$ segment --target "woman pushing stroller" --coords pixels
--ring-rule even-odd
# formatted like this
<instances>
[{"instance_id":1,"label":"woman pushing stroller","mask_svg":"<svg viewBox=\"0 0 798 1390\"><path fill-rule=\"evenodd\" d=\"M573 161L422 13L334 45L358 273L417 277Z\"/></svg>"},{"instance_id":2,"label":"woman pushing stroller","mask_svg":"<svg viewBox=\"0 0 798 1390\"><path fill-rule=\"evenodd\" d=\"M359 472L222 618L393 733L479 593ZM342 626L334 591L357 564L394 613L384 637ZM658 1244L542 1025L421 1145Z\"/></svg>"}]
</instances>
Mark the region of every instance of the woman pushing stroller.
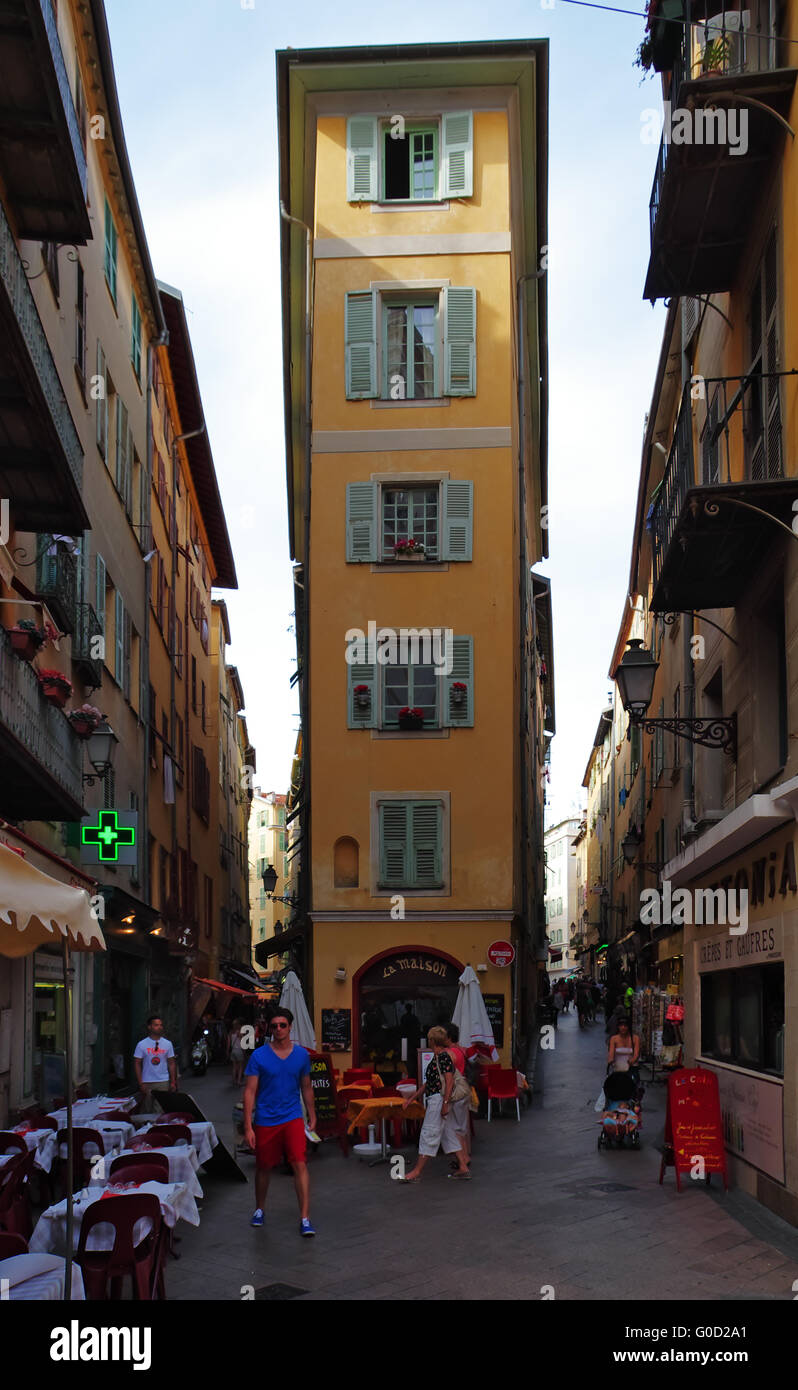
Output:
<instances>
[{"instance_id":1,"label":"woman pushing stroller","mask_svg":"<svg viewBox=\"0 0 798 1390\"><path fill-rule=\"evenodd\" d=\"M642 1090L636 1065L639 1059L640 1047L639 1036L631 1032L629 1020L622 1016L618 1021L617 1030L610 1040L608 1051L609 1072L604 1084L604 1109L600 1117L601 1128L598 1140L599 1149L615 1140L620 1146L628 1136L633 1147L638 1147Z\"/></svg>"}]
</instances>

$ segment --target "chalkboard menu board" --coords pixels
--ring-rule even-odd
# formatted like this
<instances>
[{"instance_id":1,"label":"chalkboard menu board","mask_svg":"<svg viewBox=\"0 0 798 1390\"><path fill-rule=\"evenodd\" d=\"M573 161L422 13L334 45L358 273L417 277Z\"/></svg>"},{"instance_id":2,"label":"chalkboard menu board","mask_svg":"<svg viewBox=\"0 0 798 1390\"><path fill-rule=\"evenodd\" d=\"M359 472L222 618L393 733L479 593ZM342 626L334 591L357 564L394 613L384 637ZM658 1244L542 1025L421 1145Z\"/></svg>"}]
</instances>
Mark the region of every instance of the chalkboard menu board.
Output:
<instances>
[{"instance_id":1,"label":"chalkboard menu board","mask_svg":"<svg viewBox=\"0 0 798 1390\"><path fill-rule=\"evenodd\" d=\"M332 1063L329 1053L310 1052L310 1073L316 1111L318 1134L337 1133L339 1125L338 1102Z\"/></svg>"},{"instance_id":2,"label":"chalkboard menu board","mask_svg":"<svg viewBox=\"0 0 798 1390\"><path fill-rule=\"evenodd\" d=\"M351 1050L351 1009L321 1009L321 1040L323 1049L333 1052L347 1052Z\"/></svg>"},{"instance_id":3,"label":"chalkboard menu board","mask_svg":"<svg viewBox=\"0 0 798 1390\"><path fill-rule=\"evenodd\" d=\"M505 999L503 994L485 994L483 998L486 1010L493 1032L494 1040L498 1048L503 1047L504 1029L504 1011Z\"/></svg>"}]
</instances>

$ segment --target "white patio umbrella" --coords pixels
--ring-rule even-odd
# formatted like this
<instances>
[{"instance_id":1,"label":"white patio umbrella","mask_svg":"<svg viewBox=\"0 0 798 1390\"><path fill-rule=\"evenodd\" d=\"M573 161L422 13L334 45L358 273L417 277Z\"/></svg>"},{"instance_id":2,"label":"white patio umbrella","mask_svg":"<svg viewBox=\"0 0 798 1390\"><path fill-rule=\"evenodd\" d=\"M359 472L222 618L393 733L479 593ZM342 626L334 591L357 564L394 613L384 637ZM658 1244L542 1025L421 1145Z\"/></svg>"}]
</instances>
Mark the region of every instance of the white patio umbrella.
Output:
<instances>
[{"instance_id":1,"label":"white patio umbrella","mask_svg":"<svg viewBox=\"0 0 798 1390\"><path fill-rule=\"evenodd\" d=\"M107 949L96 917L92 913L89 896L86 890L63 883L42 872L11 849L0 843L0 954L11 959L30 955L44 945L61 944L63 957L67 1131L67 1242L64 1285L64 1300L71 1300L73 1249L73 1134L72 1111L73 1071L72 1058L72 990L69 951L90 951Z\"/></svg>"},{"instance_id":2,"label":"white patio umbrella","mask_svg":"<svg viewBox=\"0 0 798 1390\"><path fill-rule=\"evenodd\" d=\"M452 1019L459 1029L459 1046L464 1049L478 1045L489 1050L492 1061L497 1062L499 1058L495 1044L493 1032L479 987L478 979L472 967L468 964L459 979L459 992Z\"/></svg>"},{"instance_id":3,"label":"white patio umbrella","mask_svg":"<svg viewBox=\"0 0 798 1390\"><path fill-rule=\"evenodd\" d=\"M294 971L289 971L285 978L279 1003L290 1010L294 1019L291 1030L292 1040L313 1051L317 1050L315 1030L307 1008L299 979Z\"/></svg>"}]
</instances>

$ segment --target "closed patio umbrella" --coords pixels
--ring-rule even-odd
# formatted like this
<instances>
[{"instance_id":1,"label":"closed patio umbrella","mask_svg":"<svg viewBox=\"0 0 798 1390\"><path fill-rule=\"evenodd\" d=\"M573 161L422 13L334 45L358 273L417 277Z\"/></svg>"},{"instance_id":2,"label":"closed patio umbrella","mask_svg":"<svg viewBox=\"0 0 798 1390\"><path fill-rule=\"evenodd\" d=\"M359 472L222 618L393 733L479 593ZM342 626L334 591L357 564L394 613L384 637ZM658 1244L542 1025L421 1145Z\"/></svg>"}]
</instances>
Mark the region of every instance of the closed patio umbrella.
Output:
<instances>
[{"instance_id":1,"label":"closed patio umbrella","mask_svg":"<svg viewBox=\"0 0 798 1390\"><path fill-rule=\"evenodd\" d=\"M499 1058L495 1044L493 1032L479 987L478 979L472 967L468 964L459 979L459 993L452 1017L459 1030L459 1046L465 1050L473 1046L489 1051L492 1061L497 1062Z\"/></svg>"},{"instance_id":2,"label":"closed patio umbrella","mask_svg":"<svg viewBox=\"0 0 798 1390\"><path fill-rule=\"evenodd\" d=\"M315 1031L305 1001L299 980L294 971L289 971L285 978L279 1004L289 1009L293 1015L294 1021L291 1030L292 1040L314 1052L317 1047Z\"/></svg>"},{"instance_id":3,"label":"closed patio umbrella","mask_svg":"<svg viewBox=\"0 0 798 1390\"><path fill-rule=\"evenodd\" d=\"M97 918L92 913L89 895L84 889L63 883L42 872L12 849L0 843L0 955L16 959L31 954L44 945L61 944L63 957L67 1128L67 1242L64 1287L64 1300L71 1300L71 1275L73 1240L73 1139L72 1106L73 1075L72 1060L72 1006L69 951L90 951L107 949Z\"/></svg>"}]
</instances>

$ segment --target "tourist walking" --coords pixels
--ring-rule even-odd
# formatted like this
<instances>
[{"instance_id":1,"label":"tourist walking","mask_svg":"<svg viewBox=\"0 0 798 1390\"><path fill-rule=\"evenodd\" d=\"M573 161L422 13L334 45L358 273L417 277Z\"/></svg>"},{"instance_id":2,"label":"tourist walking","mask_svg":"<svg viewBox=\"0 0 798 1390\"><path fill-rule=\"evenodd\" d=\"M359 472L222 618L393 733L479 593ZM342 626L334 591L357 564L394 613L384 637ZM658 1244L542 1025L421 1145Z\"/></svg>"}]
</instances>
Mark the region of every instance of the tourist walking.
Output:
<instances>
[{"instance_id":1,"label":"tourist walking","mask_svg":"<svg viewBox=\"0 0 798 1390\"><path fill-rule=\"evenodd\" d=\"M446 1118L446 1123L461 1142L461 1147L466 1155L466 1162L470 1165L471 1152L470 1117L470 1096L463 1096L461 1099L450 1101L449 1112ZM464 1077L466 1072L466 1054L459 1045L459 1027L451 1021L445 1027L447 1038L447 1051L455 1065L456 1070ZM456 1161L452 1159L452 1168L458 1167Z\"/></svg>"},{"instance_id":2,"label":"tourist walking","mask_svg":"<svg viewBox=\"0 0 798 1390\"><path fill-rule=\"evenodd\" d=\"M419 1181L428 1159L436 1156L442 1143L445 1153L456 1155L458 1164L457 1171L449 1174L452 1179L466 1180L470 1178L465 1153L451 1123L446 1125L450 1110L450 1100L457 1072L455 1065L447 1050L447 1030L437 1025L427 1031L427 1045L435 1054L428 1064L425 1073L425 1083L403 1101L404 1110L423 1093L426 1101L426 1112L419 1138L418 1158L412 1170L399 1180L407 1183Z\"/></svg>"},{"instance_id":3,"label":"tourist walking","mask_svg":"<svg viewBox=\"0 0 798 1390\"><path fill-rule=\"evenodd\" d=\"M152 1091L175 1091L177 1087L177 1064L172 1043L163 1036L164 1026L162 1018L154 1014L147 1019L147 1036L138 1043L134 1051L134 1063L138 1086L142 1093L144 1112L150 1109Z\"/></svg>"},{"instance_id":4,"label":"tourist walking","mask_svg":"<svg viewBox=\"0 0 798 1390\"><path fill-rule=\"evenodd\" d=\"M244 1096L244 1134L246 1142L256 1155L256 1207L250 1222L255 1227L263 1226L270 1171L285 1158L293 1170L296 1194L300 1212L300 1234L310 1238L316 1234L309 1218L309 1178L306 1161L306 1135L302 1109L303 1097L310 1130L316 1130L315 1102L310 1077L310 1056L305 1048L292 1042L290 1034L293 1017L292 1011L279 1006L268 1023L272 1040L255 1050L247 1063Z\"/></svg>"},{"instance_id":5,"label":"tourist walking","mask_svg":"<svg viewBox=\"0 0 798 1390\"><path fill-rule=\"evenodd\" d=\"M242 1019L234 1019L228 1039L228 1054L232 1064L232 1085L237 1086L243 1085L244 1079L244 1071L245 1055L242 1045Z\"/></svg>"},{"instance_id":6,"label":"tourist walking","mask_svg":"<svg viewBox=\"0 0 798 1390\"><path fill-rule=\"evenodd\" d=\"M612 1068L614 1072L632 1072L634 1079L638 1082L637 1065L640 1053L640 1039L638 1035L632 1033L628 1018L622 1015L618 1020L617 1030L610 1039L608 1050L608 1063Z\"/></svg>"}]
</instances>

